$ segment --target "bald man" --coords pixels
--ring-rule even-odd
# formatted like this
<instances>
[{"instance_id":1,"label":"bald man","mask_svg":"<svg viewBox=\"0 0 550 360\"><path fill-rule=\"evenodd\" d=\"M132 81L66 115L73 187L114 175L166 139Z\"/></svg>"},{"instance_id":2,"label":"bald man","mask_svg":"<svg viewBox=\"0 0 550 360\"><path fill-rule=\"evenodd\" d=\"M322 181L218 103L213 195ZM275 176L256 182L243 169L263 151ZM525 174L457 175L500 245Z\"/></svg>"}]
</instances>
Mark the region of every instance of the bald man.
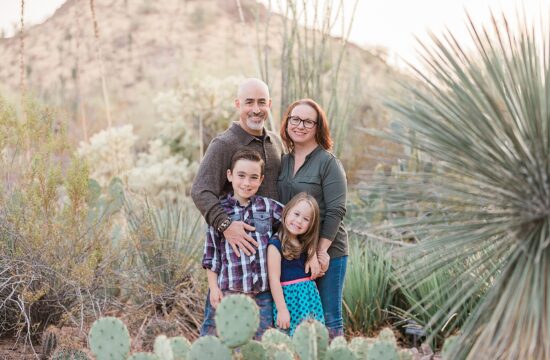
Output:
<instances>
[{"instance_id":1,"label":"bald man","mask_svg":"<svg viewBox=\"0 0 550 360\"><path fill-rule=\"evenodd\" d=\"M268 87L263 81L253 78L248 78L240 84L235 101L235 106L239 113L239 121L234 123L225 131L212 140L201 163L193 184L191 195L195 204L204 217L207 223L222 233L237 255L242 250L246 255L250 255L256 251L257 243L245 232L255 229L241 221L234 221L228 217L219 203L219 198L231 190L231 184L227 181L226 172L230 165L232 156L237 149L245 147L259 151L265 163L265 179L258 191L258 195L278 200L277 188L276 184L280 168L282 149L282 143L278 135L265 129L264 124L268 117L271 106L271 100Z\"/></svg>"}]
</instances>

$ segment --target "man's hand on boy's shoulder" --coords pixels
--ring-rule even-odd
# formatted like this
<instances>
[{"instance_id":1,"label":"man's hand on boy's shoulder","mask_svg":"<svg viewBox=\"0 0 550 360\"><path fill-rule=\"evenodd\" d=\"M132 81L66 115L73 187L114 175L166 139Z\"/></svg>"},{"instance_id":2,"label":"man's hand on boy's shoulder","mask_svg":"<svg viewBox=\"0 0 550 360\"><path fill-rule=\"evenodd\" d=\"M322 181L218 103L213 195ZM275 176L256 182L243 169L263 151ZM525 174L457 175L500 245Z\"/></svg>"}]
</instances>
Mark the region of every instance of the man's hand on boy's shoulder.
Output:
<instances>
[{"instance_id":1,"label":"man's hand on boy's shoulder","mask_svg":"<svg viewBox=\"0 0 550 360\"><path fill-rule=\"evenodd\" d=\"M240 257L240 249L248 256L256 253L256 248L258 247L258 243L246 232L254 231L255 227L245 223L241 221L233 221L229 226L223 233L225 240L229 242L234 252Z\"/></svg>"}]
</instances>

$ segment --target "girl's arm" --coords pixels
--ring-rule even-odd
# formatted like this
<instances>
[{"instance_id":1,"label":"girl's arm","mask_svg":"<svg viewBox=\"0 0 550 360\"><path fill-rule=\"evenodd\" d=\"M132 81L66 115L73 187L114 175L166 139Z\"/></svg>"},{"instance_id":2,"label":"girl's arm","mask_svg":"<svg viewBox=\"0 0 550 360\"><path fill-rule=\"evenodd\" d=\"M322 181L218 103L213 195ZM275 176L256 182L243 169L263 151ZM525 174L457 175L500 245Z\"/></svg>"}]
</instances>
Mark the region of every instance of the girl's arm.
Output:
<instances>
[{"instance_id":1,"label":"girl's arm","mask_svg":"<svg viewBox=\"0 0 550 360\"><path fill-rule=\"evenodd\" d=\"M278 312L276 321L276 325L280 328L285 329L289 328L290 324L290 315L288 311L284 297L280 280L281 272L281 255L277 248L273 245L269 245L267 252L268 274L270 288L274 302Z\"/></svg>"}]
</instances>

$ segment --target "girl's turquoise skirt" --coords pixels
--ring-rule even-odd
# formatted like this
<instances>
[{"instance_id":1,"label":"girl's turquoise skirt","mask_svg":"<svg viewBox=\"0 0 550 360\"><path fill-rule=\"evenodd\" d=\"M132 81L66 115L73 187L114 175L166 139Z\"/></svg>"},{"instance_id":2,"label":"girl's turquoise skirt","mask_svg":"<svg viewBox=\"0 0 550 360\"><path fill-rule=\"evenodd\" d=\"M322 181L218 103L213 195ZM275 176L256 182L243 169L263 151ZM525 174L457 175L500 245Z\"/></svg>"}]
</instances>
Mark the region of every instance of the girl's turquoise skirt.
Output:
<instances>
[{"instance_id":1,"label":"girl's turquoise skirt","mask_svg":"<svg viewBox=\"0 0 550 360\"><path fill-rule=\"evenodd\" d=\"M319 321L324 324L324 314L318 290L314 281L307 278L282 283L281 282L285 301L290 315L290 328L285 330L279 329L287 333L292 336L297 326L305 319L314 319ZM275 325L277 318L277 310L275 305L274 308L274 319Z\"/></svg>"}]
</instances>

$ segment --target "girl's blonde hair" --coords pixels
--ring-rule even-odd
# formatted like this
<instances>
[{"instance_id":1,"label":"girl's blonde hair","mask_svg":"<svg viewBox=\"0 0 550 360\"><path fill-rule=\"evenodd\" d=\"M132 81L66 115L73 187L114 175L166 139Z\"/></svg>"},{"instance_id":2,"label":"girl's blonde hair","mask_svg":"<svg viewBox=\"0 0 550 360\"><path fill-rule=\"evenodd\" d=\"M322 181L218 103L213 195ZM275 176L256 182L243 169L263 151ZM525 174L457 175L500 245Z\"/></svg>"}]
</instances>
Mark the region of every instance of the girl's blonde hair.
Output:
<instances>
[{"instance_id":1,"label":"girl's blonde hair","mask_svg":"<svg viewBox=\"0 0 550 360\"><path fill-rule=\"evenodd\" d=\"M282 217L282 221L283 223L279 231L282 246L282 254L287 260L298 259L303 251L307 252L307 260L311 259L316 253L320 230L320 212L318 204L314 197L305 192L301 192L293 197L286 205L283 210ZM292 208L303 201L309 204L312 210L312 214L307 231L303 234L298 236L299 245L297 246L289 241L290 235L285 226L286 217Z\"/></svg>"}]
</instances>

